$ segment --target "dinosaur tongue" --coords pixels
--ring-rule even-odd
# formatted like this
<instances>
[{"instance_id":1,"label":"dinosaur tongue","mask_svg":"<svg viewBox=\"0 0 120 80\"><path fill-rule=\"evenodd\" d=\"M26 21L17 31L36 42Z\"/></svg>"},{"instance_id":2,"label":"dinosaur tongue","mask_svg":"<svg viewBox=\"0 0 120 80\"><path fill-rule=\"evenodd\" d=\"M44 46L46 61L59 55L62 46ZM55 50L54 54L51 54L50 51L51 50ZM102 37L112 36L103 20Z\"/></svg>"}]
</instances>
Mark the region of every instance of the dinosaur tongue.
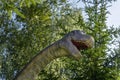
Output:
<instances>
[{"instance_id":1,"label":"dinosaur tongue","mask_svg":"<svg viewBox=\"0 0 120 80\"><path fill-rule=\"evenodd\" d=\"M87 49L87 45L86 44L81 42L77 42L73 40L71 40L73 44L74 45L75 45L78 50L80 50Z\"/></svg>"}]
</instances>

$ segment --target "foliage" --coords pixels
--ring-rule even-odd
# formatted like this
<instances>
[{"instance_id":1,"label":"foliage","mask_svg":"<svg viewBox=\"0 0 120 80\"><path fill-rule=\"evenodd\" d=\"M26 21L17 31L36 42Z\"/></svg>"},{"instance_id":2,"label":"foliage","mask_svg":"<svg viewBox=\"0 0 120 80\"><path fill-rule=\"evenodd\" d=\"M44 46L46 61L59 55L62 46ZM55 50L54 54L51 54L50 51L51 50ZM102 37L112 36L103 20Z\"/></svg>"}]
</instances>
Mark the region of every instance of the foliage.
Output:
<instances>
[{"instance_id":1,"label":"foliage","mask_svg":"<svg viewBox=\"0 0 120 80\"><path fill-rule=\"evenodd\" d=\"M74 7L65 0L1 0L0 3L1 7L0 8L0 42L0 78L3 79L8 80L12 80L15 76L32 57L45 47L52 43L53 42L59 39L65 34L70 31L76 29L80 29L91 35L95 38L95 44L94 49L92 49L85 51L81 51L82 55L83 53L83 58L80 59L80 61L76 61L72 59L66 58L66 57L55 60L48 65L44 70L40 72L38 79L39 80L93 80L114 80L118 79L119 80L118 73L120 73L119 68L119 48L115 50L112 51L108 45L112 45L114 41L116 44L116 41L112 39L114 38L112 37L119 37L118 35L119 29L114 29L113 27L109 28L106 24L106 16L109 12L108 13L107 9L109 5L113 0L78 0L78 2L82 3L83 1L84 5L84 12L83 13L83 9ZM87 16L83 16L84 13ZM108 54L110 53L111 55Z\"/></svg>"}]
</instances>

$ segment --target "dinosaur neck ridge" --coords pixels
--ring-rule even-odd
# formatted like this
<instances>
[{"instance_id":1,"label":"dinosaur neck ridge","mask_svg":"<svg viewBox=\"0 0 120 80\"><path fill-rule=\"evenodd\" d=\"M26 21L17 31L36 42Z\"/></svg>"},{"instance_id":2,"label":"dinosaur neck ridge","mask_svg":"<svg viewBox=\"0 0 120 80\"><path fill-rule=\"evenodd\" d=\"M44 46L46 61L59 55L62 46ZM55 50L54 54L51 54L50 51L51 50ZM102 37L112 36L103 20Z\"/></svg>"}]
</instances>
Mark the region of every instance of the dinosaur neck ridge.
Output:
<instances>
[{"instance_id":1,"label":"dinosaur neck ridge","mask_svg":"<svg viewBox=\"0 0 120 80\"><path fill-rule=\"evenodd\" d=\"M67 50L66 52L65 49L60 47L60 43L62 42L57 41L57 42L49 46L43 50L32 59L24 68L16 77L15 80L35 80L35 77L36 79L38 75L41 70L44 69L47 64L48 64L54 59L59 58L57 57L67 56L68 52L67 54Z\"/></svg>"}]
</instances>

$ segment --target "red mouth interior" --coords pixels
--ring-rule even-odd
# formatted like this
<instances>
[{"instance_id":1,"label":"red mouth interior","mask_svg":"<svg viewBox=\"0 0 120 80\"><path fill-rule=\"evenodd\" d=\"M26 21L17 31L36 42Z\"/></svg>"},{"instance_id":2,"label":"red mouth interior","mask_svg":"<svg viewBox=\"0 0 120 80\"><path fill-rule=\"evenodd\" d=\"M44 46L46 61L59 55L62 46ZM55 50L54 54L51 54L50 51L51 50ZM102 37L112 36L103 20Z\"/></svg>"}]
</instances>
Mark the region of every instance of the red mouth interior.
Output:
<instances>
[{"instance_id":1,"label":"red mouth interior","mask_svg":"<svg viewBox=\"0 0 120 80\"><path fill-rule=\"evenodd\" d=\"M78 50L88 49L86 48L88 48L87 44L81 42L77 42L73 40L71 40L73 44L74 45L75 45Z\"/></svg>"}]
</instances>

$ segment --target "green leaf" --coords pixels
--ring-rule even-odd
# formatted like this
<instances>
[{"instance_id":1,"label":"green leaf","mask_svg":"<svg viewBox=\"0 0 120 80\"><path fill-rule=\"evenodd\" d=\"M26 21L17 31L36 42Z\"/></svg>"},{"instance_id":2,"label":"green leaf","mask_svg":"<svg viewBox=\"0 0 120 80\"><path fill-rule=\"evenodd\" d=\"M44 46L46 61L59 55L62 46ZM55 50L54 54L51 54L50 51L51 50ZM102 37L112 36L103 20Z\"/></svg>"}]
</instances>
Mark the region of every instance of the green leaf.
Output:
<instances>
[{"instance_id":1,"label":"green leaf","mask_svg":"<svg viewBox=\"0 0 120 80\"><path fill-rule=\"evenodd\" d=\"M36 4L35 0L31 0L32 4L35 5L36 5Z\"/></svg>"},{"instance_id":2,"label":"green leaf","mask_svg":"<svg viewBox=\"0 0 120 80\"><path fill-rule=\"evenodd\" d=\"M21 0L20 5L18 6L22 7L24 2L24 0Z\"/></svg>"},{"instance_id":3,"label":"green leaf","mask_svg":"<svg viewBox=\"0 0 120 80\"><path fill-rule=\"evenodd\" d=\"M25 16L16 8L14 8L13 11L18 15L23 18L25 18Z\"/></svg>"},{"instance_id":4,"label":"green leaf","mask_svg":"<svg viewBox=\"0 0 120 80\"><path fill-rule=\"evenodd\" d=\"M13 18L12 17L12 10L8 10L7 12L8 12L9 19Z\"/></svg>"}]
</instances>

